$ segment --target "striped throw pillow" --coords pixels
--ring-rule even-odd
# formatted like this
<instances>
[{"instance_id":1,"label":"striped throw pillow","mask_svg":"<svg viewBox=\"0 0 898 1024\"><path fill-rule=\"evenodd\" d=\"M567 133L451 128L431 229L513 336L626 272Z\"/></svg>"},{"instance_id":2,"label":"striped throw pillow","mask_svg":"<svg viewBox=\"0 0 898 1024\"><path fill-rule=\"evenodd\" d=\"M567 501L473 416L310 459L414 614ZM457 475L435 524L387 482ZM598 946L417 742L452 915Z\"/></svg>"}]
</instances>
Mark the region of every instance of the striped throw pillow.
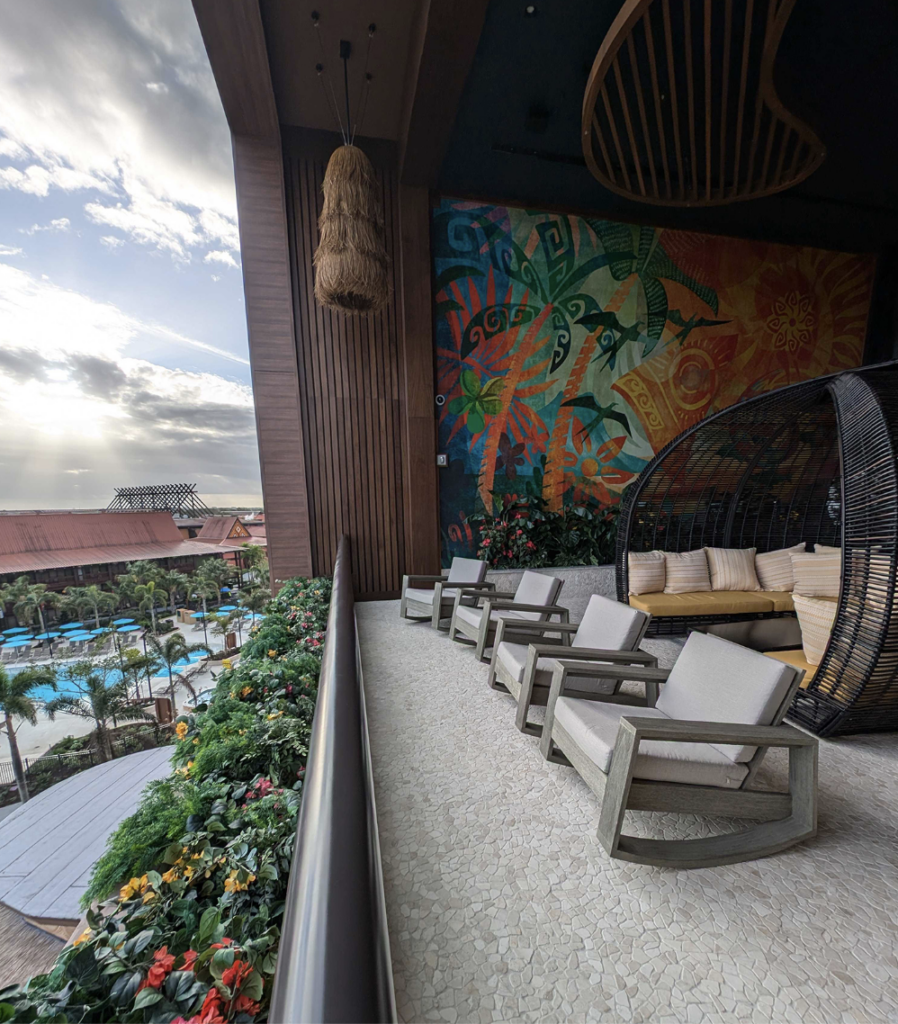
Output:
<instances>
[{"instance_id":1,"label":"striped throw pillow","mask_svg":"<svg viewBox=\"0 0 898 1024\"><path fill-rule=\"evenodd\" d=\"M834 598L839 596L841 577L841 555L833 554L799 554L791 554L795 584L793 593L811 597L829 597Z\"/></svg>"},{"instance_id":2,"label":"striped throw pillow","mask_svg":"<svg viewBox=\"0 0 898 1024\"><path fill-rule=\"evenodd\" d=\"M755 570L755 562L756 548L740 549L728 549L705 547L705 552L710 572L711 587L712 591L757 591L761 589Z\"/></svg>"},{"instance_id":3,"label":"striped throw pillow","mask_svg":"<svg viewBox=\"0 0 898 1024\"><path fill-rule=\"evenodd\" d=\"M643 553L628 552L628 568L629 594L634 595L649 593L659 593L664 591L666 582L666 565L664 552L659 551L652 551Z\"/></svg>"},{"instance_id":4,"label":"striped throw pillow","mask_svg":"<svg viewBox=\"0 0 898 1024\"><path fill-rule=\"evenodd\" d=\"M804 655L809 664L816 666L820 664L831 635L838 606L837 602L811 597L807 597L796 593L793 598L796 613L801 630Z\"/></svg>"},{"instance_id":5,"label":"striped throw pillow","mask_svg":"<svg viewBox=\"0 0 898 1024\"><path fill-rule=\"evenodd\" d=\"M841 547L833 547L817 543L814 546L814 554L841 554Z\"/></svg>"},{"instance_id":6,"label":"striped throw pillow","mask_svg":"<svg viewBox=\"0 0 898 1024\"><path fill-rule=\"evenodd\" d=\"M790 548L780 549L756 555L755 560L756 573L763 591L784 592L791 592L794 588L794 580L791 554L806 552L806 546L803 542Z\"/></svg>"},{"instance_id":7,"label":"striped throw pillow","mask_svg":"<svg viewBox=\"0 0 898 1024\"><path fill-rule=\"evenodd\" d=\"M708 591L712 590L708 570L708 564L704 549L681 553L665 552L666 574L665 593L674 594Z\"/></svg>"}]
</instances>

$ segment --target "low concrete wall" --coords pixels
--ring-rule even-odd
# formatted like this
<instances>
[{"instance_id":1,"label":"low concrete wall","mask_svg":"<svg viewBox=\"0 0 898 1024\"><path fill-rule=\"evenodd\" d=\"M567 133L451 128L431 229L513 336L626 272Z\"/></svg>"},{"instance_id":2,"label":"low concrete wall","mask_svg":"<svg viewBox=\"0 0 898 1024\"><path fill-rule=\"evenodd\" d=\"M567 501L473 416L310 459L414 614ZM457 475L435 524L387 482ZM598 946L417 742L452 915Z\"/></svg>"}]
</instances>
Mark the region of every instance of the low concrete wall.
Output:
<instances>
[{"instance_id":1,"label":"low concrete wall","mask_svg":"<svg viewBox=\"0 0 898 1024\"><path fill-rule=\"evenodd\" d=\"M571 622L579 622L584 613L590 597L594 594L599 594L616 600L615 574L613 565L601 565L603 566L545 567L533 571L559 578L565 581L557 604L570 609ZM490 570L487 574L488 579L496 582L498 590L514 591L524 571L519 569Z\"/></svg>"}]
</instances>

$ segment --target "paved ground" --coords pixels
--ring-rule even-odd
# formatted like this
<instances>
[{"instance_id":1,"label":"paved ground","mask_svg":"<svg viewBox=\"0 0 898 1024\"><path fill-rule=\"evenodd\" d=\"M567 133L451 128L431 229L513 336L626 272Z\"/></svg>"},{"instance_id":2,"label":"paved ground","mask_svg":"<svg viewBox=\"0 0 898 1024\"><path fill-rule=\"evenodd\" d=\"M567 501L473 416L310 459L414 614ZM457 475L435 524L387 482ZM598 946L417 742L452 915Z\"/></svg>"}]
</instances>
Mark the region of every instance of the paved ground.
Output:
<instances>
[{"instance_id":1,"label":"paved ground","mask_svg":"<svg viewBox=\"0 0 898 1024\"><path fill-rule=\"evenodd\" d=\"M126 816L132 813L146 784L170 773L171 747L162 747L124 757L86 770L58 783L23 805L0 823L0 901L12 909L33 918L71 920L76 923L81 914L78 901L85 890L92 867L104 850L108 836ZM2 947L7 944L2 934Z\"/></svg>"},{"instance_id":2,"label":"paved ground","mask_svg":"<svg viewBox=\"0 0 898 1024\"><path fill-rule=\"evenodd\" d=\"M611 861L595 840L598 803L573 770L543 762L535 741L515 731L511 701L485 686L486 670L467 649L425 626L400 622L397 601L359 604L358 609L398 1007L403 1021L643 1021L647 1022L898 1021L898 960L894 931L898 915L898 736L886 735L822 743L820 770L820 834L816 840L774 858L716 869L673 871ZM629 813L627 828L645 834L705 834L715 824L704 819ZM780 779L783 761L772 758L766 780ZM651 645L669 661L676 648L657 640Z\"/></svg>"}]
</instances>

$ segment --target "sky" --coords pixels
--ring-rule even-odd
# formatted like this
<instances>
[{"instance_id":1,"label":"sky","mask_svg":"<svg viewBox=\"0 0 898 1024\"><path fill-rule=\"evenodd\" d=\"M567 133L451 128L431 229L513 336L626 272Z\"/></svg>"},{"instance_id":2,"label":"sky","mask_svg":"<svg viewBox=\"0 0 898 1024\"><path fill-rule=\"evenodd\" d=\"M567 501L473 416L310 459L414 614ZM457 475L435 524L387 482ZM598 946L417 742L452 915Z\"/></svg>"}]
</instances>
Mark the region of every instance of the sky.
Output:
<instances>
[{"instance_id":1,"label":"sky","mask_svg":"<svg viewBox=\"0 0 898 1024\"><path fill-rule=\"evenodd\" d=\"M260 482L249 372L230 136L189 0L16 0L4 3L0 47L0 508L105 507L119 485L192 482L209 504L260 504Z\"/></svg>"}]
</instances>

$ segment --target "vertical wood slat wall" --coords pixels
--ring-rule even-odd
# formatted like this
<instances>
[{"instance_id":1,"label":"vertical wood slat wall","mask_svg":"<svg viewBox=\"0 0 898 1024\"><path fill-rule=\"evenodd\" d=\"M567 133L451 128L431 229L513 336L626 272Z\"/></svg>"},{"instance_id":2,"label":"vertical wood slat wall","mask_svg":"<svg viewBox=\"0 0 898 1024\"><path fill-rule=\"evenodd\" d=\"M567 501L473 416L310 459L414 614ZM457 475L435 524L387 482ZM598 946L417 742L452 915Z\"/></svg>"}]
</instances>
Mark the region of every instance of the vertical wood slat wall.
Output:
<instances>
[{"instance_id":1,"label":"vertical wood slat wall","mask_svg":"<svg viewBox=\"0 0 898 1024\"><path fill-rule=\"evenodd\" d=\"M322 200L321 187L329 153L340 143L337 136L324 144L307 133L283 128L283 141L286 199L304 452L295 456L304 460L308 493L310 545L314 573L331 573L340 533L351 536L356 592L361 599L392 596L398 593L406 563L401 436L401 375L400 272L398 186L391 153L374 160L380 184L388 254L391 259L391 302L381 314L349 318L322 308L314 301L312 260L318 241L318 221Z\"/></svg>"}]
</instances>

